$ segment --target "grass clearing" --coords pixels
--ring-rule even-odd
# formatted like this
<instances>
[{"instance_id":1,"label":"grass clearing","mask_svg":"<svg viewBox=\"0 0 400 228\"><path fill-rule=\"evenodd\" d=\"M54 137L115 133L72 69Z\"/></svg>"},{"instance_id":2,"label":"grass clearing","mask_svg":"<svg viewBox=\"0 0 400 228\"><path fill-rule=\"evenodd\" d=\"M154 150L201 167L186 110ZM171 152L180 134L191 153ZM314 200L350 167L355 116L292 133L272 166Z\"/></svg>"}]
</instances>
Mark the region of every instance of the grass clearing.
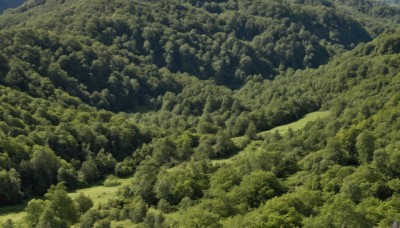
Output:
<instances>
[{"instance_id":1,"label":"grass clearing","mask_svg":"<svg viewBox=\"0 0 400 228\"><path fill-rule=\"evenodd\" d=\"M0 225L7 221L9 219L11 219L13 221L18 221L23 219L26 215L26 214L24 211L25 208L27 204L27 202L26 202L19 204L15 205L7 206L0 207Z\"/></svg>"},{"instance_id":2,"label":"grass clearing","mask_svg":"<svg viewBox=\"0 0 400 228\"><path fill-rule=\"evenodd\" d=\"M115 196L119 188L124 185L128 185L131 181L133 179L129 178L124 179L118 178L117 179L121 184L117 186L107 187L101 184L86 188L80 189L78 189L75 191L67 194L73 199L78 195L83 192L85 195L90 197L93 201L94 207L98 207L100 204L104 204Z\"/></svg>"},{"instance_id":3,"label":"grass clearing","mask_svg":"<svg viewBox=\"0 0 400 228\"><path fill-rule=\"evenodd\" d=\"M329 111L319 111L317 112L313 112L306 115L302 118L297 121L271 129L270 130L258 133L257 136L262 139L268 134L272 134L278 131L282 135L286 134L290 127L294 131L300 130L306 126L306 124L312 121L325 118L329 116L331 112ZM263 140L254 140L250 142L246 142L247 138L246 136L240 136L238 137L232 138L233 143L238 147L242 148L240 152L228 158L220 159L216 159L212 160L212 164L221 164L225 163L227 164L231 163L235 160L238 159L245 154L251 153L256 151L260 146ZM248 144L246 143L250 143L244 148L243 149L243 145Z\"/></svg>"},{"instance_id":4,"label":"grass clearing","mask_svg":"<svg viewBox=\"0 0 400 228\"><path fill-rule=\"evenodd\" d=\"M321 111L317 112L309 113L302 118L297 121L284 125L276 127L270 130L258 133L257 135L262 137L266 136L264 135L270 133L275 133L277 130L281 135L286 134L290 127L293 131L296 131L300 130L306 126L306 124L312 121L325 118L329 116L331 112L329 111Z\"/></svg>"},{"instance_id":5,"label":"grass clearing","mask_svg":"<svg viewBox=\"0 0 400 228\"><path fill-rule=\"evenodd\" d=\"M98 207L101 204L103 204L114 197L121 186L125 186L130 184L133 178L117 178L117 181L121 183L117 186L107 187L103 185L103 182L100 182L96 185L86 188L78 189L67 194L73 199L82 192L87 196L89 196L93 200L94 208ZM20 204L8 206L0 207L0 225L4 223L7 219L11 219L15 223L16 227L28 227L24 223L24 217L26 216L26 212L24 210L28 202L25 202ZM113 226L116 227L122 227L120 226Z\"/></svg>"},{"instance_id":6,"label":"grass clearing","mask_svg":"<svg viewBox=\"0 0 400 228\"><path fill-rule=\"evenodd\" d=\"M257 151L255 150L259 149L262 143L262 141L260 140L252 140L247 146L247 147L241 150L236 154L228 158L222 159L214 159L211 161L213 165L220 164L232 164L235 160L239 159L245 154L251 153Z\"/></svg>"},{"instance_id":7,"label":"grass clearing","mask_svg":"<svg viewBox=\"0 0 400 228\"><path fill-rule=\"evenodd\" d=\"M238 147L241 148L243 145L247 144L249 139L248 140L247 136L240 136L232 138L231 137L232 142Z\"/></svg>"}]
</instances>

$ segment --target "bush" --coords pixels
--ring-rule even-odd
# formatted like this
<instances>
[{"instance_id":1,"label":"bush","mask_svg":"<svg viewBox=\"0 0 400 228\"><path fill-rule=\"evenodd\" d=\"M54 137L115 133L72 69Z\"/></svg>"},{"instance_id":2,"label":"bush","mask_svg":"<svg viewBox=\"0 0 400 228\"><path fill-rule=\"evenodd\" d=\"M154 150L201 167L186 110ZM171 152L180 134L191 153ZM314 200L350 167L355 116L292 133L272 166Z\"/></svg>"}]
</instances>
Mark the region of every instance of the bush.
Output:
<instances>
[{"instance_id":1,"label":"bush","mask_svg":"<svg viewBox=\"0 0 400 228\"><path fill-rule=\"evenodd\" d=\"M104 181L103 185L107 187L111 187L120 185L121 183L122 182L118 181L117 177L116 177L113 175L109 175L105 181Z\"/></svg>"},{"instance_id":2,"label":"bush","mask_svg":"<svg viewBox=\"0 0 400 228\"><path fill-rule=\"evenodd\" d=\"M75 199L75 201L78 205L78 209L81 214L83 214L87 212L93 206L93 202L91 198L87 196L82 193L80 193Z\"/></svg>"}]
</instances>

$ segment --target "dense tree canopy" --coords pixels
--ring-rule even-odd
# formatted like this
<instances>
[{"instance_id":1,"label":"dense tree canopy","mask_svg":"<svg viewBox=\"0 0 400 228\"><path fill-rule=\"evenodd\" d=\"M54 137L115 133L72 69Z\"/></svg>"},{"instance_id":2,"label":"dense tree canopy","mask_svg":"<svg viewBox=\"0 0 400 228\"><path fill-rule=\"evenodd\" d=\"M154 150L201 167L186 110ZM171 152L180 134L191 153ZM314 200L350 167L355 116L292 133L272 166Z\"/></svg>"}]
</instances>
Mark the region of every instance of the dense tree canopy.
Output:
<instances>
[{"instance_id":1,"label":"dense tree canopy","mask_svg":"<svg viewBox=\"0 0 400 228\"><path fill-rule=\"evenodd\" d=\"M197 0L135 1L29 0L24 5L0 15L0 206L15 204L27 199L25 226L33 227L109 227L119 220L146 227L386 227L400 222L399 142L400 114L400 62L399 9L382 1L276 0ZM81 188L103 179L111 174L120 177L130 177L133 182L120 188L113 200L94 207L90 196L80 195L73 200L67 195L67 189ZM297 122L286 129L284 125L296 121L308 114L326 113L304 124ZM2 227L13 227L13 221L7 221Z\"/></svg>"}]
</instances>

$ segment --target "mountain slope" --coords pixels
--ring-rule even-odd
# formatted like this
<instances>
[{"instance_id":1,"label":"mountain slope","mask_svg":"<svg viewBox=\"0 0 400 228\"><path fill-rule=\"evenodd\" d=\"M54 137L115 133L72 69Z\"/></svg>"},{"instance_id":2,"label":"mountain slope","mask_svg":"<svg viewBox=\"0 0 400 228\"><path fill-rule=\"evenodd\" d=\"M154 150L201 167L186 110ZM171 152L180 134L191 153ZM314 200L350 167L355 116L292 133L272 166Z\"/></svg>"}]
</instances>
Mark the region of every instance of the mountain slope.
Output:
<instances>
[{"instance_id":1,"label":"mountain slope","mask_svg":"<svg viewBox=\"0 0 400 228\"><path fill-rule=\"evenodd\" d=\"M179 88L179 84L165 80L158 69L165 68L173 73L184 72L202 79L213 79L217 84L237 88L254 75L260 75L264 78L273 78L280 69L295 68L316 67L328 61L331 56L340 51L350 48L360 42L368 41L370 37L356 21L337 13L331 8L322 5L284 4L273 1L267 2L240 1L236 3L227 2L199 5L183 4L173 1L167 3L126 1L103 2L67 1L62 2L49 0L20 13L16 10L5 15L0 20L3 35L2 49L10 51L3 53L12 61L22 61L39 68L29 69L41 76L50 78L52 84L91 105L116 111L124 111L135 110L135 103L144 104L164 93L166 88ZM6 49L15 37L23 38L12 44L12 49ZM127 106L127 99L137 101ZM35 33L25 29L26 27L35 28ZM49 35L47 30L55 30ZM32 80L27 77L26 83ZM33 5L33 1L25 5ZM20 56L17 59L10 56ZM122 86L117 81L123 81ZM152 80L148 80L150 73Z\"/></svg>"},{"instance_id":2,"label":"mountain slope","mask_svg":"<svg viewBox=\"0 0 400 228\"><path fill-rule=\"evenodd\" d=\"M43 224L74 224L89 227L127 220L144 227L256 227L320 227L325 225L357 227L388 226L396 221L398 214L398 133L400 42L396 9L384 4L371 2L244 0L214 1L132 1L33 0L0 16L0 183L0 205L11 204L43 195L48 190L46 200L33 200L28 204L26 226L33 227ZM63 181L68 188L80 188L105 178L109 173L120 177L133 176L133 182L119 190L115 198L87 212L74 206L60 209L55 200L70 202L62 185L51 186ZM310 122L296 132L288 128L287 133L257 134L297 120L315 111L331 114L325 118ZM231 140L239 136L241 140Z\"/></svg>"},{"instance_id":3,"label":"mountain slope","mask_svg":"<svg viewBox=\"0 0 400 228\"><path fill-rule=\"evenodd\" d=\"M165 225L194 227L200 225L206 226L243 227L263 226L274 227L280 224L284 226L295 226L318 227L330 224L367 227L372 226L387 226L396 221L397 212L399 208L397 204L397 173L395 165L397 153L399 97L397 93L399 85L400 73L399 64L400 58L399 35L383 35L370 43L360 46L316 70L298 71L293 75L287 75L275 80L276 84L265 83L263 91L272 92L279 88L285 92L278 102L285 104L285 100L302 95L302 99L311 99L310 94L320 97L322 104L333 112L330 118L310 123L300 132L290 132L285 135L273 134L261 140L252 142L241 156L225 164L219 162L216 171L201 171L210 176L208 184L203 190L204 195L198 200L191 201L188 207L184 197L178 206L169 198L171 193L173 197L174 189L161 189L163 177L179 178L178 172L189 172L195 164L183 165L166 174L161 170L153 189L160 199L158 207L164 212L160 202L164 200L171 204L165 216ZM264 101L263 95L251 89ZM140 174L136 173L135 178L140 179ZM139 188L134 183L132 189ZM168 214L169 209L174 213ZM199 177L195 175L194 180Z\"/></svg>"}]
</instances>

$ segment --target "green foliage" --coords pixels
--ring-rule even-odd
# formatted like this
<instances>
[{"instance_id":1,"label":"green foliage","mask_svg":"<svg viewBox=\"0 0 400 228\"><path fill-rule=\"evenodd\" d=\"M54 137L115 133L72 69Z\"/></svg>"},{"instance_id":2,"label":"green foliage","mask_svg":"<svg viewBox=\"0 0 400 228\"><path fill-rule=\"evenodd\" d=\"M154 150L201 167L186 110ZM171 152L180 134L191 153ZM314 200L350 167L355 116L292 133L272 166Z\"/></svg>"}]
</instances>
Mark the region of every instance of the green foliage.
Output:
<instances>
[{"instance_id":1,"label":"green foliage","mask_svg":"<svg viewBox=\"0 0 400 228\"><path fill-rule=\"evenodd\" d=\"M305 216L309 216L313 211L314 207L319 205L321 201L321 196L316 192L302 190L297 193L284 195L280 197L273 198L272 200L267 201L267 203L259 208L243 216L239 215L232 218L226 219L223 223L224 226L239 227L278 227L276 226L291 227L302 226L302 221Z\"/></svg>"},{"instance_id":2,"label":"green foliage","mask_svg":"<svg viewBox=\"0 0 400 228\"><path fill-rule=\"evenodd\" d=\"M107 176L107 177L103 184L105 185L103 186L110 187L116 186L120 185L120 183L115 176L111 175Z\"/></svg>"},{"instance_id":3,"label":"green foliage","mask_svg":"<svg viewBox=\"0 0 400 228\"><path fill-rule=\"evenodd\" d=\"M2 228L14 228L14 224L11 219L6 220L2 225Z\"/></svg>"},{"instance_id":4,"label":"green foliage","mask_svg":"<svg viewBox=\"0 0 400 228\"><path fill-rule=\"evenodd\" d=\"M151 211L149 211L146 213L146 217L144 219L145 224L148 224L148 226L153 227L158 227L162 226L164 219L162 213Z\"/></svg>"},{"instance_id":5,"label":"green foliage","mask_svg":"<svg viewBox=\"0 0 400 228\"><path fill-rule=\"evenodd\" d=\"M284 193L285 189L283 185L276 177L273 173L262 171L254 171L248 175L244 176L239 186L233 189L231 193L232 195L232 199L236 199L238 204L245 204L245 206L253 208L258 207L264 202L274 197L274 196L278 196ZM244 205L240 205L241 207Z\"/></svg>"},{"instance_id":6,"label":"green foliage","mask_svg":"<svg viewBox=\"0 0 400 228\"><path fill-rule=\"evenodd\" d=\"M99 179L100 177L100 172L94 159L89 159L83 163L81 168L79 171L80 175L81 174L83 181L92 182Z\"/></svg>"},{"instance_id":7,"label":"green foliage","mask_svg":"<svg viewBox=\"0 0 400 228\"><path fill-rule=\"evenodd\" d=\"M28 202L28 204L25 210L27 213L27 220L30 226L45 227L68 227L73 224L77 222L79 217L79 212L77 207L71 199L67 194L65 184L59 184L55 186L53 184L48 191L45 196L47 200L36 200L34 199Z\"/></svg>"},{"instance_id":8,"label":"green foliage","mask_svg":"<svg viewBox=\"0 0 400 228\"><path fill-rule=\"evenodd\" d=\"M156 175L157 171L157 167L154 161L155 160L145 160L140 166L134 176L133 181L132 190L131 190L136 196L140 196L145 202L150 204L155 202L156 201L155 196L155 194L153 190L154 185L157 180L157 176Z\"/></svg>"},{"instance_id":9,"label":"green foliage","mask_svg":"<svg viewBox=\"0 0 400 228\"><path fill-rule=\"evenodd\" d=\"M102 224L101 219L102 221L102 218L99 212L94 210L90 210L87 212L81 217L79 226L83 228L86 227L93 227L97 220L98 221L99 221L98 225Z\"/></svg>"},{"instance_id":10,"label":"green foliage","mask_svg":"<svg viewBox=\"0 0 400 228\"><path fill-rule=\"evenodd\" d=\"M46 147L45 148L41 147L34 147L33 149L34 151L30 162L33 170L35 174L35 179L38 184L35 190L36 193L44 193L47 189L48 185L56 183L57 179L57 172L61 165L59 159L50 148Z\"/></svg>"},{"instance_id":11,"label":"green foliage","mask_svg":"<svg viewBox=\"0 0 400 228\"><path fill-rule=\"evenodd\" d=\"M179 222L180 226L185 227L221 227L220 223L219 225L218 223L219 217L218 215L211 212L205 211L199 208L192 208L186 212L184 216L182 216L182 220Z\"/></svg>"},{"instance_id":12,"label":"green foliage","mask_svg":"<svg viewBox=\"0 0 400 228\"><path fill-rule=\"evenodd\" d=\"M13 203L17 203L21 200L23 195L22 194L20 187L20 178L18 172L14 169L9 170L11 171L0 171L0 201L0 205L8 204Z\"/></svg>"},{"instance_id":13,"label":"green foliage","mask_svg":"<svg viewBox=\"0 0 400 228\"><path fill-rule=\"evenodd\" d=\"M42 200L38 200L34 199L29 201L27 206L25 209L26 213L27 211L27 215L26 219L31 226L36 226L38 223L41 215L44 211L47 206L46 202Z\"/></svg>"},{"instance_id":14,"label":"green foliage","mask_svg":"<svg viewBox=\"0 0 400 228\"><path fill-rule=\"evenodd\" d=\"M143 221L146 216L148 209L148 207L146 203L139 197L132 201L132 202L128 210L129 210L129 217L133 222L138 223L143 222Z\"/></svg>"},{"instance_id":15,"label":"green foliage","mask_svg":"<svg viewBox=\"0 0 400 228\"><path fill-rule=\"evenodd\" d=\"M93 202L90 197L87 196L82 193L81 193L76 197L75 197L74 201L77 203L79 212L82 214L86 213L91 207L92 209L93 203Z\"/></svg>"},{"instance_id":16,"label":"green foliage","mask_svg":"<svg viewBox=\"0 0 400 228\"><path fill-rule=\"evenodd\" d=\"M78 220L78 211L76 206L69 196L67 194L65 185L61 184L51 186L45 196L49 202L49 207L45 209L42 216L46 216L46 210L48 210L55 214L50 217L58 217L61 221L65 222L69 225L76 223ZM39 222L40 224L40 219Z\"/></svg>"},{"instance_id":17,"label":"green foliage","mask_svg":"<svg viewBox=\"0 0 400 228\"><path fill-rule=\"evenodd\" d=\"M0 15L0 205L11 204L42 195L48 191L43 200L33 199L26 206L28 227L111 227L117 221L127 220L143 227L360 227L389 226L399 221L399 165L400 77L400 38L398 34L399 10L379 1L353 1L305 0L285 1L263 0L182 1L172 0L161 1L125 0L62 1L49 0L45 1L29 1L23 6ZM82 194L72 200L66 193L66 187L78 188L101 180L108 176L103 185L115 187L96 186L90 189L93 200ZM121 177L133 176L129 184L123 184L117 191L116 178L111 174ZM99 188L107 189L107 193L101 192ZM14 226L25 225L15 221Z\"/></svg>"},{"instance_id":18,"label":"green foliage","mask_svg":"<svg viewBox=\"0 0 400 228\"><path fill-rule=\"evenodd\" d=\"M375 139L373 135L369 132L368 131L364 131L358 135L356 139L356 144L355 144L358 155L358 159L360 163L364 163L369 162L373 159L372 158L375 148Z\"/></svg>"},{"instance_id":19,"label":"green foliage","mask_svg":"<svg viewBox=\"0 0 400 228\"><path fill-rule=\"evenodd\" d=\"M157 198L166 200L169 204L175 205L179 203L184 197L195 199L202 197L204 190L208 188L208 179L205 172L207 172L208 167L201 167L204 165L197 163L191 163L186 166L173 168L172 170L162 171L157 175L157 180L154 186L154 191L157 197Z\"/></svg>"},{"instance_id":20,"label":"green foliage","mask_svg":"<svg viewBox=\"0 0 400 228\"><path fill-rule=\"evenodd\" d=\"M67 227L67 226L61 219L57 217L55 213L52 209L53 208L45 208L41 215L37 224L37 227L51 228L52 227Z\"/></svg>"},{"instance_id":21,"label":"green foliage","mask_svg":"<svg viewBox=\"0 0 400 228\"><path fill-rule=\"evenodd\" d=\"M369 226L366 219L363 214L356 211L356 207L354 203L348 199L337 196L327 203L322 207L320 215L316 217L309 220L306 220L304 226L309 227L324 226L329 225L329 227L340 227L344 226L357 227L367 227Z\"/></svg>"}]
</instances>

